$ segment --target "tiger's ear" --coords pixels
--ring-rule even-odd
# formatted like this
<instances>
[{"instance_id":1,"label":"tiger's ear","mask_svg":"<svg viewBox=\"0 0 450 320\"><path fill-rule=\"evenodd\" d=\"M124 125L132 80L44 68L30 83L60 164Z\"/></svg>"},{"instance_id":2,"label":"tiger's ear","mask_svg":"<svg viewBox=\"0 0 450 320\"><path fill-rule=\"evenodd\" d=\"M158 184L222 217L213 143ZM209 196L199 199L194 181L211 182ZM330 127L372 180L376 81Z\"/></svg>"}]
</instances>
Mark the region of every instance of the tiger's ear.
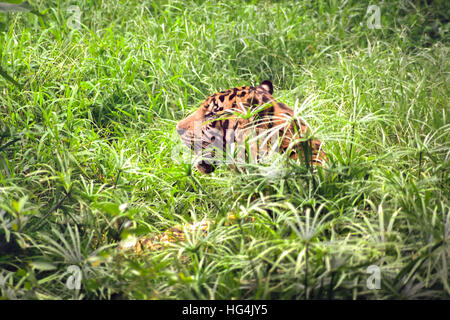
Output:
<instances>
[{"instance_id":1,"label":"tiger's ear","mask_svg":"<svg viewBox=\"0 0 450 320\"><path fill-rule=\"evenodd\" d=\"M258 87L266 91L270 94L274 93L273 92L273 86L271 82L268 80L266 80L262 82L261 83Z\"/></svg>"}]
</instances>

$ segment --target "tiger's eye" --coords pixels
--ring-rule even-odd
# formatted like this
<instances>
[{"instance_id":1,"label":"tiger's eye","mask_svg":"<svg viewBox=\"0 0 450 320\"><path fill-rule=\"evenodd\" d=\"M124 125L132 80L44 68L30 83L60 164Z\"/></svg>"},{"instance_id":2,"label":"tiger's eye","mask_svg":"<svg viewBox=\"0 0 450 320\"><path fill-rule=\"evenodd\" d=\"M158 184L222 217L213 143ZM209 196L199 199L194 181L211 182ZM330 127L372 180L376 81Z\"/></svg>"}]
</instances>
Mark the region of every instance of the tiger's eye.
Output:
<instances>
[{"instance_id":1,"label":"tiger's eye","mask_svg":"<svg viewBox=\"0 0 450 320\"><path fill-rule=\"evenodd\" d=\"M213 112L217 113L215 112L219 112L223 110L223 106L217 106L219 105L215 106L214 105Z\"/></svg>"}]
</instances>

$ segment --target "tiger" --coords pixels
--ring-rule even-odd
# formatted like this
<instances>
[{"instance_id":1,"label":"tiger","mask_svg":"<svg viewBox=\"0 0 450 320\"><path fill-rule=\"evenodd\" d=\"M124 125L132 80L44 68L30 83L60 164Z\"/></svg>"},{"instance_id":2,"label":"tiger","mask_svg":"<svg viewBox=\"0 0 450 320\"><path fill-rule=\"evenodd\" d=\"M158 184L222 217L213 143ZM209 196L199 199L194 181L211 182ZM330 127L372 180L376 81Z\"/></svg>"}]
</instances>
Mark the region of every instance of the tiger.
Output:
<instances>
[{"instance_id":1,"label":"tiger","mask_svg":"<svg viewBox=\"0 0 450 320\"><path fill-rule=\"evenodd\" d=\"M274 99L273 95L273 84L268 80L264 80L257 87L243 86L219 92L207 97L197 110L176 125L176 130L184 144L198 153L206 155L195 164L198 171L204 174L212 173L218 164L217 157L213 156L215 149L210 147L214 145L223 151L229 151L228 144L243 145L250 134L256 132L257 138L261 133L268 132L279 140L275 142L278 153L288 153L289 159L303 159L307 165L314 165L323 166L328 160L320 140L308 138L309 129L303 121L294 118L294 111L285 104ZM199 232L206 235L214 220L205 219L198 222L194 222L170 228L160 235L140 238L134 247L137 253L148 249L153 252L178 241L184 241L186 232ZM263 143L254 142L250 147L242 149L245 157L249 156L258 159L267 152L268 148L265 144L271 139L263 139Z\"/></svg>"},{"instance_id":2,"label":"tiger","mask_svg":"<svg viewBox=\"0 0 450 320\"><path fill-rule=\"evenodd\" d=\"M200 106L197 110L176 125L177 132L184 144L194 150L195 154L203 153L203 157L194 165L200 173L212 173L217 166L218 162L214 154L219 149L227 154L231 145L240 147L241 158L253 160L257 162L261 156L267 155L274 138L280 140L272 144L281 153L288 153L289 158L296 160L300 157L308 164L321 166L328 160L323 150L321 141L316 139L301 140L308 135L309 129L303 121L294 118L294 111L285 104L274 99L273 95L273 85L269 80L265 80L255 87L249 86L238 87L210 95ZM243 148L244 143L253 132L254 136L249 148Z\"/></svg>"}]
</instances>

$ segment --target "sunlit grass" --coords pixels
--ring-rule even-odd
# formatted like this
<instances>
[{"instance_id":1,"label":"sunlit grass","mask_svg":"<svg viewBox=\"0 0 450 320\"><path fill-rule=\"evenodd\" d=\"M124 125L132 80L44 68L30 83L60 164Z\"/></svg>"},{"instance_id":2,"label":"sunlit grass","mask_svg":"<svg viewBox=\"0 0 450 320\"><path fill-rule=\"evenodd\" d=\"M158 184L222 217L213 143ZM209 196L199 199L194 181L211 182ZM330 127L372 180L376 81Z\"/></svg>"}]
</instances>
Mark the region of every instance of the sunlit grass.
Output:
<instances>
[{"instance_id":1,"label":"sunlit grass","mask_svg":"<svg viewBox=\"0 0 450 320\"><path fill-rule=\"evenodd\" d=\"M382 29L368 29L365 16L369 3L324 1L308 2L235 1L219 3L207 1L83 1L76 2L82 14L80 28L74 31L67 23L72 16L65 1L30 2L44 14L43 18L30 13L1 13L0 20L0 266L0 295L5 298L52 299L382 299L450 298L448 276L450 215L449 188L450 127L448 120L449 84L447 3L437 1L431 6L401 0L396 5L384 3L381 8ZM206 96L235 86L257 84L268 78L275 84L274 96L292 107L296 113L324 143L330 165L322 169L306 168L302 163L284 159L278 163L243 165L239 173L221 165L212 175L200 175L191 165L173 161L172 150L180 145L174 124L197 108ZM154 235L181 223L205 219L214 220L209 232L188 234L186 240L158 251L140 253L120 252L116 246L124 237ZM76 265L83 271L80 291L66 288L69 266ZM381 289L368 288L368 266L380 267ZM229 215L237 217L233 225L226 222Z\"/></svg>"}]
</instances>

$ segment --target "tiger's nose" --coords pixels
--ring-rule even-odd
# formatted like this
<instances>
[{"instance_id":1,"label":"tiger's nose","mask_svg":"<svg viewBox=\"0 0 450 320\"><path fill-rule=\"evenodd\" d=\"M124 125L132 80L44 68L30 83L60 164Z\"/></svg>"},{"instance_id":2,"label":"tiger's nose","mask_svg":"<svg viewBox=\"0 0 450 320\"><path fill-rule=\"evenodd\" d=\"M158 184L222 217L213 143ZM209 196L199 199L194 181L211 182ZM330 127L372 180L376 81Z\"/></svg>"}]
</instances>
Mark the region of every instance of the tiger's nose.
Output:
<instances>
[{"instance_id":1,"label":"tiger's nose","mask_svg":"<svg viewBox=\"0 0 450 320\"><path fill-rule=\"evenodd\" d=\"M176 128L176 129L178 133L180 136L184 134L186 131L186 129L178 127L178 124Z\"/></svg>"}]
</instances>

